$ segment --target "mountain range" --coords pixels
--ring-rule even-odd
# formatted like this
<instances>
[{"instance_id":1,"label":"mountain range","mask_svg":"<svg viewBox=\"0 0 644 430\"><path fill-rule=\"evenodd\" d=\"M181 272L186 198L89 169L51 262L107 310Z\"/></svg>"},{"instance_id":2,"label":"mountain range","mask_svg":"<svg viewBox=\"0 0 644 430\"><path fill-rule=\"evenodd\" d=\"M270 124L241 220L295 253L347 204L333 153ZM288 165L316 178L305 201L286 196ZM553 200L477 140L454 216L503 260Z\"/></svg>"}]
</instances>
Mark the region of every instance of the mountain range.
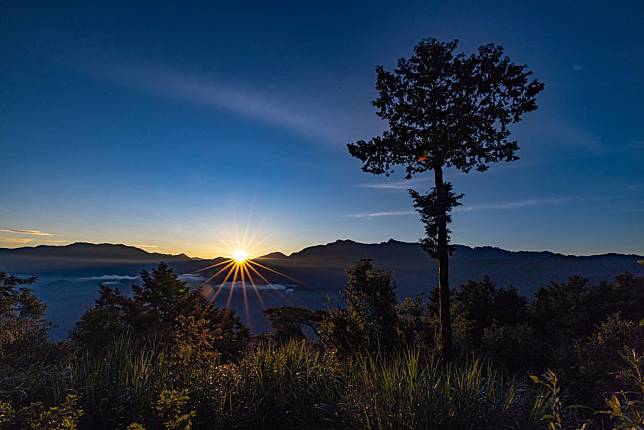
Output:
<instances>
[{"instance_id":1,"label":"mountain range","mask_svg":"<svg viewBox=\"0 0 644 430\"><path fill-rule=\"evenodd\" d=\"M346 269L359 258L371 258L376 267L393 272L399 294L404 296L426 291L435 284L437 265L422 249L419 244L391 240L376 244L368 244L345 240L305 248L290 255L275 252L256 258L258 262L276 271L262 270L264 277L271 283L296 284L301 288L322 291L337 291L344 285ZM562 281L573 275L581 275L593 281L606 280L626 271L644 276L643 256L612 253L589 256L566 255L545 251L510 251L492 247L472 247L457 245L450 261L451 283L455 285L489 276L501 286L513 286L529 297L535 290L551 281ZM13 248L0 248L0 270L10 273L51 277L72 277L116 275L132 276L163 261L182 274L198 272L209 276L215 270L200 271L205 267L221 262L224 258L204 259L192 258L184 254L173 255L148 252L132 246L108 244L75 243L67 246L44 246ZM257 283L265 283L260 278Z\"/></svg>"},{"instance_id":2,"label":"mountain range","mask_svg":"<svg viewBox=\"0 0 644 430\"><path fill-rule=\"evenodd\" d=\"M228 292L218 295L216 305L229 304L255 333L266 331L271 328L261 308L289 305L321 309L341 302L341 290L346 280L346 269L359 258L371 258L376 267L393 272L399 298L425 293L436 285L437 265L417 243L409 243L392 240L376 244L366 244L344 239L323 245L312 246L288 255L275 252L254 259L256 269L264 277L253 276L263 301L256 300L255 294L246 294L233 284L224 284ZM38 277L37 283L32 286L38 297L47 304L47 318L52 322L51 339L62 339L83 313L98 298L98 285L107 284L129 294L141 270L152 268L162 261L170 265L185 280L194 286L200 285L223 266L209 267L223 262L227 258L202 259L192 258L184 254L173 255L147 252L132 246L108 244L75 243L67 246L39 246L0 250L0 270L12 274ZM550 252L510 251L492 247L471 247L456 245L450 264L450 278L454 288L469 280L478 280L488 275L501 287L513 286L530 299L536 290L552 281L563 281L571 275L582 275L594 282L611 279L616 275L627 271L644 277L643 257L636 255L608 254L589 256L570 256ZM221 274L210 283L217 289L223 278Z\"/></svg>"}]
</instances>

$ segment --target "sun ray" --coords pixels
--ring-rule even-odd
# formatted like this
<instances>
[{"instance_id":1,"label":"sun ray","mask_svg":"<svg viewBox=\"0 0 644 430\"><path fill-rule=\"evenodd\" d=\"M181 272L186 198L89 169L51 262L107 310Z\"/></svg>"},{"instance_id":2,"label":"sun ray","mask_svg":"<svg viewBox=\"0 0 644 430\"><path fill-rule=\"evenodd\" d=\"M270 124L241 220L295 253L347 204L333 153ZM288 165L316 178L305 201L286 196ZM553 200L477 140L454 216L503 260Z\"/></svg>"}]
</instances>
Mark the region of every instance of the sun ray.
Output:
<instances>
[{"instance_id":1,"label":"sun ray","mask_svg":"<svg viewBox=\"0 0 644 430\"><path fill-rule=\"evenodd\" d=\"M277 293L288 303L286 304L291 304L291 303L290 299L286 296L258 271L253 266L249 264L248 267L256 273L259 277Z\"/></svg>"},{"instance_id":2,"label":"sun ray","mask_svg":"<svg viewBox=\"0 0 644 430\"><path fill-rule=\"evenodd\" d=\"M240 268L240 274L242 285L242 293L243 297L244 307L247 323L250 326L252 326L251 321L251 317L249 308L248 299L246 288L245 275L244 269L247 262L243 262L239 264Z\"/></svg>"},{"instance_id":3,"label":"sun ray","mask_svg":"<svg viewBox=\"0 0 644 430\"><path fill-rule=\"evenodd\" d=\"M234 261L232 260L227 260L228 264L219 270L202 283L202 285L204 285L208 283L225 270L234 264Z\"/></svg>"},{"instance_id":4,"label":"sun ray","mask_svg":"<svg viewBox=\"0 0 644 430\"><path fill-rule=\"evenodd\" d=\"M196 270L192 273L196 273L204 271L210 269L221 266L222 265L231 262L229 261L231 260L227 259L223 261L218 263L207 266Z\"/></svg>"},{"instance_id":5,"label":"sun ray","mask_svg":"<svg viewBox=\"0 0 644 430\"><path fill-rule=\"evenodd\" d=\"M230 277L234 269L231 267L221 284L219 286L213 297L212 302L214 302L222 290L229 277Z\"/></svg>"},{"instance_id":6,"label":"sun ray","mask_svg":"<svg viewBox=\"0 0 644 430\"><path fill-rule=\"evenodd\" d=\"M255 261L253 261L249 260L249 263L256 265L262 268L284 277L298 284L299 285L303 286L307 286L302 282L285 274L271 268Z\"/></svg>"},{"instance_id":7,"label":"sun ray","mask_svg":"<svg viewBox=\"0 0 644 430\"><path fill-rule=\"evenodd\" d=\"M233 279L230 285L230 286L225 307L230 308L231 303L233 294L236 284L236 282L239 270L239 264L236 264L234 270Z\"/></svg>"},{"instance_id":8,"label":"sun ray","mask_svg":"<svg viewBox=\"0 0 644 430\"><path fill-rule=\"evenodd\" d=\"M256 296L262 307L262 311L266 309L266 306L264 301L260 293L258 288L255 283L253 278L251 275L247 265L244 265L243 268L245 270L249 280L252 286Z\"/></svg>"},{"instance_id":9,"label":"sun ray","mask_svg":"<svg viewBox=\"0 0 644 430\"><path fill-rule=\"evenodd\" d=\"M243 236L243 243L241 244L246 245L248 242L248 235L250 226L251 218L251 214L248 215L246 225Z\"/></svg>"}]
</instances>

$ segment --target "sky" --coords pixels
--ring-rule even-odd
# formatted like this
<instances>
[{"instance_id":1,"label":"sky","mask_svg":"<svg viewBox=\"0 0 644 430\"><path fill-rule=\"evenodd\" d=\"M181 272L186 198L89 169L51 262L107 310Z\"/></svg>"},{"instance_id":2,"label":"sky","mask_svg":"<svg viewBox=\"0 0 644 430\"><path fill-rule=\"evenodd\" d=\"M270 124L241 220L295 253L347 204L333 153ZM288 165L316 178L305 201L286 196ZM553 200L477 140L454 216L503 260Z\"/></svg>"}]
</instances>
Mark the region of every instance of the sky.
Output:
<instances>
[{"instance_id":1,"label":"sky","mask_svg":"<svg viewBox=\"0 0 644 430\"><path fill-rule=\"evenodd\" d=\"M546 88L538 97L539 108L512 129L521 147L518 161L496 165L486 173L447 171L456 191L464 193L463 205L453 214L452 241L471 246L496 246L513 250L548 250L570 254L644 253L644 1L634 0L609 3L596 1L494 2L467 1L181 2L2 2L0 17L0 247L68 244L76 241L126 243L151 251L205 257L229 254L240 242L254 254L271 251L294 252L306 246L346 239L364 242L417 241L424 233L406 190L428 191L432 184L428 175L405 181L399 168L390 178L362 173L360 162L347 154L346 143L380 134L386 126L374 113L376 65L390 69L423 38L460 39L459 49L467 53L486 43L499 43L514 62L527 65Z\"/></svg>"}]
</instances>

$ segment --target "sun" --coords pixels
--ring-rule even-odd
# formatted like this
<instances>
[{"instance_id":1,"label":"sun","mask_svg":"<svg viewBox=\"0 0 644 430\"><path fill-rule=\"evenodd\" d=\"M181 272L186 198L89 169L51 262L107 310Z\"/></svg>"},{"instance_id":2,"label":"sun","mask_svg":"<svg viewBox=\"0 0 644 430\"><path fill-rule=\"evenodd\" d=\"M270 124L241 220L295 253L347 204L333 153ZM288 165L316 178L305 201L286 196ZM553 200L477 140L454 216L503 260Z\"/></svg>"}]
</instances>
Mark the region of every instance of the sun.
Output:
<instances>
[{"instance_id":1,"label":"sun","mask_svg":"<svg viewBox=\"0 0 644 430\"><path fill-rule=\"evenodd\" d=\"M241 263L245 261L249 258L249 253L246 251L242 249L237 249L233 254L233 258L237 263Z\"/></svg>"}]
</instances>

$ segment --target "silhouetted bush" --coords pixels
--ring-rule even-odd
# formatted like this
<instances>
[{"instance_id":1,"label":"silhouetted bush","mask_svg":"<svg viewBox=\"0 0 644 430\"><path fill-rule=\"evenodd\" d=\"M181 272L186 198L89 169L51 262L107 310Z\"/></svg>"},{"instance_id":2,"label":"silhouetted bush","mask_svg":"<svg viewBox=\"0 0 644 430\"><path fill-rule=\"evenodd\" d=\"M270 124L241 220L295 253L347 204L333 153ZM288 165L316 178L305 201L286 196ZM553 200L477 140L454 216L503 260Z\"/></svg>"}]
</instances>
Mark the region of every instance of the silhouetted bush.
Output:
<instances>
[{"instance_id":1,"label":"silhouetted bush","mask_svg":"<svg viewBox=\"0 0 644 430\"><path fill-rule=\"evenodd\" d=\"M185 282L179 280L177 274L162 262L151 274L144 270L141 274L143 285L133 285L133 297L126 297L120 291L104 285L100 287L100 294L93 307L86 311L72 331L70 338L82 350L98 353L112 340L126 335L137 344L152 341L165 345L178 352L190 355L196 352L216 351L227 359L231 358L244 349L249 337L249 332L232 310L216 307L202 296L201 291L190 289Z\"/></svg>"},{"instance_id":2,"label":"silhouetted bush","mask_svg":"<svg viewBox=\"0 0 644 430\"><path fill-rule=\"evenodd\" d=\"M490 429L505 428L528 429L636 428L642 425L644 340L642 280L627 274L595 286L578 277L540 289L532 304L514 290L498 288L490 279L469 283L453 292L452 307L456 360L446 365L440 360L440 331L434 293L427 302L421 295L398 302L390 274L374 269L367 259L352 267L344 294L347 307L321 311L289 307L267 311L277 333L249 340L248 331L231 312L211 306L197 291L188 289L164 264L145 276L130 298L104 286L95 306L86 312L72 334L74 349L48 342L41 304L13 278L3 275L2 310L0 369L0 428L126 428L133 429L247 428ZM312 341L303 336L303 326L320 335ZM22 360L18 340L29 361ZM532 384L525 376L538 375Z\"/></svg>"}]
</instances>

